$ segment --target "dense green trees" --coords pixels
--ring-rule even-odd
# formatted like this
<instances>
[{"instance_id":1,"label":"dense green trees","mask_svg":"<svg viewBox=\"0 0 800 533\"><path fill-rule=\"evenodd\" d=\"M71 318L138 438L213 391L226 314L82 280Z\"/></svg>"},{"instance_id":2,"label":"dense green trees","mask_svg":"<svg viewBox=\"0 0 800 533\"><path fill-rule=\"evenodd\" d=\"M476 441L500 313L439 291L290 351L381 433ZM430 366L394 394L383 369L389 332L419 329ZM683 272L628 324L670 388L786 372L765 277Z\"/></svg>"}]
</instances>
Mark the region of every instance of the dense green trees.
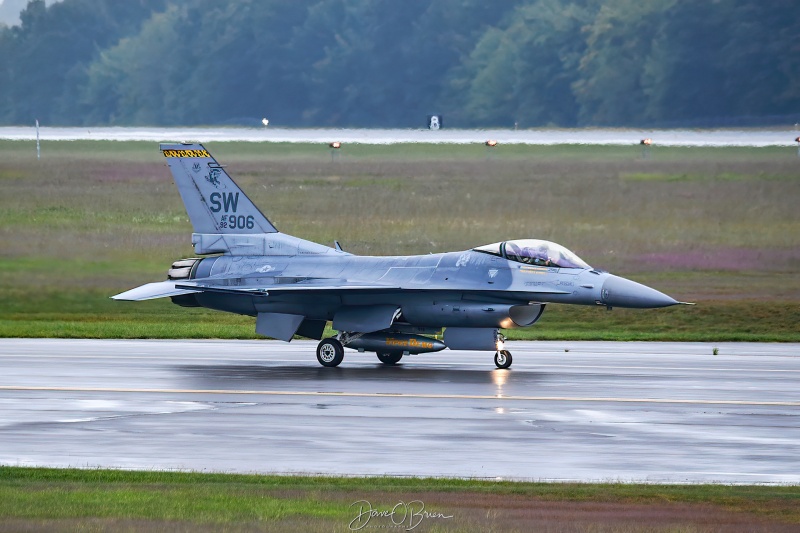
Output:
<instances>
[{"instance_id":1,"label":"dense green trees","mask_svg":"<svg viewBox=\"0 0 800 533\"><path fill-rule=\"evenodd\" d=\"M432 112L444 113L447 126L640 125L712 125L800 119L800 8L791 0L642 1L638 0L511 0L493 3L480 0L314 0L306 3L281 0L64 0L46 7L42 0L32 0L21 15L21 25L0 29L0 124L31 123L35 117L48 124L257 124L264 115L277 125L416 127Z\"/></svg>"},{"instance_id":2,"label":"dense green trees","mask_svg":"<svg viewBox=\"0 0 800 533\"><path fill-rule=\"evenodd\" d=\"M5 123L30 123L34 117L48 123L84 123L83 118L76 112L75 99L85 79L83 71L96 57L98 51L116 42L121 37L138 30L142 20L150 17L153 11L163 9L165 0L142 0L119 2L112 0L68 0L45 7L44 0L32 0L21 14L21 25L3 30L0 34L0 66L2 70L0 88L0 120Z\"/></svg>"},{"instance_id":3,"label":"dense green trees","mask_svg":"<svg viewBox=\"0 0 800 533\"><path fill-rule=\"evenodd\" d=\"M584 0L538 0L520 4L506 16L502 24L487 29L462 65L454 69L450 81L456 101L463 105L450 111L461 122L497 126L518 124L523 127L542 125L573 125L577 123L578 107L572 87L578 80L578 66L586 51L586 42L582 33L585 26L590 23L597 10L596 2Z\"/></svg>"}]
</instances>

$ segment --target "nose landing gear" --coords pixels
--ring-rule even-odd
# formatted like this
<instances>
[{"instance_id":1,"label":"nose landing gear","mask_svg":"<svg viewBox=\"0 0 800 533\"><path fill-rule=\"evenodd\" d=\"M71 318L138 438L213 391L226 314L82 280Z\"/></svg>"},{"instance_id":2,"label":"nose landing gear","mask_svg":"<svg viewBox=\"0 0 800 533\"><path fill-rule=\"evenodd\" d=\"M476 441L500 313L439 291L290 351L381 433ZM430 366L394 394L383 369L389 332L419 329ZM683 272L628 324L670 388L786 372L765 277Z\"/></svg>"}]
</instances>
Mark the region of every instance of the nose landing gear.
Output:
<instances>
[{"instance_id":1,"label":"nose landing gear","mask_svg":"<svg viewBox=\"0 0 800 533\"><path fill-rule=\"evenodd\" d=\"M510 367L512 363L512 357L511 353L507 350L500 350L495 353L494 360L497 367L501 369L506 369Z\"/></svg>"},{"instance_id":2,"label":"nose landing gear","mask_svg":"<svg viewBox=\"0 0 800 533\"><path fill-rule=\"evenodd\" d=\"M505 341L506 339L499 331L495 330L495 338L497 351L496 352L494 358L495 365L500 369L506 369L510 367L512 363L512 356L510 352L504 348Z\"/></svg>"}]
</instances>

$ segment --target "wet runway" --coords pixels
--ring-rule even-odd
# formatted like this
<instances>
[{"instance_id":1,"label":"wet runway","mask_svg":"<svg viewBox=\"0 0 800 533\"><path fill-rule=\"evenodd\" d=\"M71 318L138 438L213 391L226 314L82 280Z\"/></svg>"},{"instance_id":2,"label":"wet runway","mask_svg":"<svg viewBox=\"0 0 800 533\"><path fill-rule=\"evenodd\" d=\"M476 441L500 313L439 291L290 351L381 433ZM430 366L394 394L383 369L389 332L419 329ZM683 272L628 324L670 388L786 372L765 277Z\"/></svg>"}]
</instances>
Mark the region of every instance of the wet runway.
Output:
<instances>
[{"instance_id":1,"label":"wet runway","mask_svg":"<svg viewBox=\"0 0 800 533\"><path fill-rule=\"evenodd\" d=\"M331 370L316 363L314 342L230 341L114 341L39 339L0 339L0 464L248 472L458 476L544 480L616 480L685 482L800 483L800 344L531 342L507 343L515 358L511 370L496 370L490 354L451 351L407 357L397 367L385 367L372 355L347 351L343 365Z\"/></svg>"},{"instance_id":2,"label":"wet runway","mask_svg":"<svg viewBox=\"0 0 800 533\"><path fill-rule=\"evenodd\" d=\"M420 143L476 144L483 145L488 138L502 144L556 145L563 144L608 145L638 145L642 138L651 137L658 146L794 146L798 131L789 128L707 129L683 129L649 130L617 128L575 128L507 129L455 129L449 128L433 131L425 129L394 129L286 128L274 127L255 127L167 128L143 127L41 127L42 141L96 140L169 142L184 139L200 139L204 142L267 142L330 143L333 139L344 143L375 144ZM34 141L37 135L35 126L0 126L0 139Z\"/></svg>"}]
</instances>

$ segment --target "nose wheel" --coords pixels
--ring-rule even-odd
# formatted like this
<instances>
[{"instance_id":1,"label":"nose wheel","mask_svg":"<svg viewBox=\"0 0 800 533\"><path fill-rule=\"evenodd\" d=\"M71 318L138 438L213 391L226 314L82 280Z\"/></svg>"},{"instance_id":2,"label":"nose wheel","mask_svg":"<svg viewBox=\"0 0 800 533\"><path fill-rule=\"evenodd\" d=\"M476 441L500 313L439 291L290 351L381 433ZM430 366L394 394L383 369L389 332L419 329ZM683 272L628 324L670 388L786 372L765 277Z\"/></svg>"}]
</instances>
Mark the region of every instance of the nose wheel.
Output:
<instances>
[{"instance_id":1,"label":"nose wheel","mask_svg":"<svg viewBox=\"0 0 800 533\"><path fill-rule=\"evenodd\" d=\"M320 364L327 367L336 367L342 362L344 354L342 343L334 338L326 338L319 343L317 349L317 358Z\"/></svg>"},{"instance_id":2,"label":"nose wheel","mask_svg":"<svg viewBox=\"0 0 800 533\"><path fill-rule=\"evenodd\" d=\"M501 350L496 352L494 357L494 361L497 367L501 369L506 369L510 367L512 363L512 357L511 353L507 350Z\"/></svg>"}]
</instances>

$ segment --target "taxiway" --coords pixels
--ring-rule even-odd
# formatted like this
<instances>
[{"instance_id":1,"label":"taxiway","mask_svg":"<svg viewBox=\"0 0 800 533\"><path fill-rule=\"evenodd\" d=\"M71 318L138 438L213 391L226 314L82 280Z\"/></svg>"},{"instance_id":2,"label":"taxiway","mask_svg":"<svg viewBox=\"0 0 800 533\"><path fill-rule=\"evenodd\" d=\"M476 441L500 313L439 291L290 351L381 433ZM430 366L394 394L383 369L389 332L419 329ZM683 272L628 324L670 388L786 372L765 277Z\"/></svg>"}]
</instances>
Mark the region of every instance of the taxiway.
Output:
<instances>
[{"instance_id":1,"label":"taxiway","mask_svg":"<svg viewBox=\"0 0 800 533\"><path fill-rule=\"evenodd\" d=\"M382 366L374 355L348 351L339 368L323 368L316 362L313 342L116 340L4 339L0 341L0 464L210 471L478 477L538 480L767 483L800 483L800 346L796 344L688 343L510 342L514 363L510 370L495 369L491 354L447 351L408 357L395 367Z\"/></svg>"}]
</instances>

